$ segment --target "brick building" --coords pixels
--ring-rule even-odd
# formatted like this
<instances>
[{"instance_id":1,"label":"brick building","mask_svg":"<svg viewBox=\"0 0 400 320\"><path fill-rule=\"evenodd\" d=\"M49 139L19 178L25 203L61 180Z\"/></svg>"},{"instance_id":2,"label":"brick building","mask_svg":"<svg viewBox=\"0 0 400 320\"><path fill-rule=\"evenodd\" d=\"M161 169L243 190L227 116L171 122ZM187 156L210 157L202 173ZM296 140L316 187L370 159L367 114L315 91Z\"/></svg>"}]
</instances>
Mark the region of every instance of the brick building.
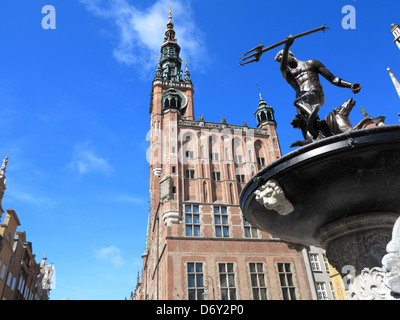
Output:
<instances>
[{"instance_id":1,"label":"brick building","mask_svg":"<svg viewBox=\"0 0 400 320\"><path fill-rule=\"evenodd\" d=\"M49 265L45 265L45 257L40 264L36 263L32 248L32 243L27 241L25 231L17 231L17 227L21 225L16 213L13 209L7 209L5 217L3 222L0 226L0 300L48 300L50 285L45 282L51 275L48 274L49 267L53 268L53 264ZM0 221L3 211L1 204L6 186L5 170L8 160L6 157L0 170Z\"/></svg>"},{"instance_id":2,"label":"brick building","mask_svg":"<svg viewBox=\"0 0 400 320\"><path fill-rule=\"evenodd\" d=\"M281 156L273 109L260 97L259 102L255 101L255 116L257 120L257 128L249 128L244 121L242 126L227 124L224 118L220 123L205 122L203 115L196 121L194 115L194 88L187 66L183 76L181 69L180 48L176 40L170 13L161 54L152 87L150 108L151 122L150 151L148 155L150 164L150 210L145 251L143 255L143 270L134 295L136 299L166 299L170 300L207 299L277 299L311 299L311 292L302 253L291 249L281 240L254 228L244 220L239 205L239 195L246 182L265 165Z\"/></svg>"}]
</instances>

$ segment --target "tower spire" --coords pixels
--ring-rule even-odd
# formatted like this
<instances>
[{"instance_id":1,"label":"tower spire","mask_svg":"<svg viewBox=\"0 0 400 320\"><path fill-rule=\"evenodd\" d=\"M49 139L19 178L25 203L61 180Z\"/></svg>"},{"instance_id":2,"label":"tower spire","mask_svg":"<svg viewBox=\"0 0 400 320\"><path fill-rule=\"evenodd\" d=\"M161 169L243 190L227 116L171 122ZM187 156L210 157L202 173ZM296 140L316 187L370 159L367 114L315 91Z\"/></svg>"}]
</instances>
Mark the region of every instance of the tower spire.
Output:
<instances>
[{"instance_id":1,"label":"tower spire","mask_svg":"<svg viewBox=\"0 0 400 320\"><path fill-rule=\"evenodd\" d=\"M258 107L254 114L257 120L257 126L258 128L262 128L265 124L272 124L270 123L276 124L276 122L274 118L274 111L272 107L267 105L267 104L262 97L260 88L258 87L259 94L260 100L258 106Z\"/></svg>"},{"instance_id":2,"label":"tower spire","mask_svg":"<svg viewBox=\"0 0 400 320\"><path fill-rule=\"evenodd\" d=\"M156 71L156 78L160 78L166 80L179 81L183 81L182 76L182 69L181 71L182 61L179 55L180 51L180 47L177 43L175 36L174 25L172 21L172 11L173 10L169 9L169 16L167 24L167 29L165 32L164 42L161 46L161 56L159 60L159 65Z\"/></svg>"},{"instance_id":3,"label":"tower spire","mask_svg":"<svg viewBox=\"0 0 400 320\"><path fill-rule=\"evenodd\" d=\"M169 13L169 16L167 26L167 31L166 29L164 41L165 42L169 41L176 42L175 36L175 32L173 28L174 25L172 21L172 17L171 12L172 14L172 9L168 9Z\"/></svg>"}]
</instances>

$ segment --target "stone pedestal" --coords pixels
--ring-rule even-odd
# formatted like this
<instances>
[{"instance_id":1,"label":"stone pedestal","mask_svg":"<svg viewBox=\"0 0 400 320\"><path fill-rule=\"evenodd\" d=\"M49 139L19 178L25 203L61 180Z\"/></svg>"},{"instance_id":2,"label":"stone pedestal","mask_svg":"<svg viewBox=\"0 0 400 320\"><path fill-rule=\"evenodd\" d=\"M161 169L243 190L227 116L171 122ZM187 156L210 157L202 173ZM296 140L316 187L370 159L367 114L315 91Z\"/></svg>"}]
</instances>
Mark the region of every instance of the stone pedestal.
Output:
<instances>
[{"instance_id":1,"label":"stone pedestal","mask_svg":"<svg viewBox=\"0 0 400 320\"><path fill-rule=\"evenodd\" d=\"M339 272L347 269L346 266L353 266L356 275L360 275L364 268L382 267L382 260L386 253L386 248L392 237L392 233L393 227L399 215L395 213L373 213L352 217L344 218L322 227L316 232L314 236L322 248L326 250L326 256L332 266Z\"/></svg>"}]
</instances>

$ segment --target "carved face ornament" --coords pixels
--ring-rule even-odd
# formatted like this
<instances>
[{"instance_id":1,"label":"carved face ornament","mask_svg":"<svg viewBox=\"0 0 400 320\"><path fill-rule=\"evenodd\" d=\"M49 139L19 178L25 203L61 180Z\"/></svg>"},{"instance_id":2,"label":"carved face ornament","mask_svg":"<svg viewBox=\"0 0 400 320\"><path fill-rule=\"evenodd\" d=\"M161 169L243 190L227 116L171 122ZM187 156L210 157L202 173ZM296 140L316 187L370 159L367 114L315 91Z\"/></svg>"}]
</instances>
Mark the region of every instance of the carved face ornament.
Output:
<instances>
[{"instance_id":1,"label":"carved face ornament","mask_svg":"<svg viewBox=\"0 0 400 320\"><path fill-rule=\"evenodd\" d=\"M257 190L255 191L255 195L256 195L255 199L267 209L276 211L279 215L286 215L292 212L294 209L293 205L287 199L281 186L274 180L270 180L267 182Z\"/></svg>"}]
</instances>

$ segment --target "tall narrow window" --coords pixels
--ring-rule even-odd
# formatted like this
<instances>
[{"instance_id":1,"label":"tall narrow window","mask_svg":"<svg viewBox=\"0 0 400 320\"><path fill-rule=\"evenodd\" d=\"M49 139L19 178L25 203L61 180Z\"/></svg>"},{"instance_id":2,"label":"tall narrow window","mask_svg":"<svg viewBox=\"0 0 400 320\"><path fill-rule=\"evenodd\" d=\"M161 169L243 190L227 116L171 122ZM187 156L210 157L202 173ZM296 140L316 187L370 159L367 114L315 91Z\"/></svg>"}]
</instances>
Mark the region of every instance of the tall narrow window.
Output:
<instances>
[{"instance_id":1,"label":"tall narrow window","mask_svg":"<svg viewBox=\"0 0 400 320\"><path fill-rule=\"evenodd\" d=\"M203 300L204 289L203 282L203 263L188 262L187 264L188 298L190 300Z\"/></svg>"},{"instance_id":2,"label":"tall narrow window","mask_svg":"<svg viewBox=\"0 0 400 320\"><path fill-rule=\"evenodd\" d=\"M251 263L249 264L250 274L251 283L253 298L255 300L267 300L267 290L265 278L264 268L263 263Z\"/></svg>"},{"instance_id":3,"label":"tall narrow window","mask_svg":"<svg viewBox=\"0 0 400 320\"><path fill-rule=\"evenodd\" d=\"M325 254L323 254L323 259L325 267L325 271L328 272L329 272L329 267L327 259Z\"/></svg>"},{"instance_id":4,"label":"tall narrow window","mask_svg":"<svg viewBox=\"0 0 400 320\"><path fill-rule=\"evenodd\" d=\"M232 263L218 263L220 283L221 297L222 300L236 300L236 292L235 279L234 264Z\"/></svg>"},{"instance_id":5,"label":"tall narrow window","mask_svg":"<svg viewBox=\"0 0 400 320\"><path fill-rule=\"evenodd\" d=\"M2 268L1 269L0 275L0 279L3 279L5 274L6 268L6 264L3 264Z\"/></svg>"},{"instance_id":6,"label":"tall narrow window","mask_svg":"<svg viewBox=\"0 0 400 320\"><path fill-rule=\"evenodd\" d=\"M282 295L284 300L296 300L295 288L293 280L293 274L291 268L291 264L289 263L279 263L277 264L278 268L278 273L280 281Z\"/></svg>"},{"instance_id":7,"label":"tall narrow window","mask_svg":"<svg viewBox=\"0 0 400 320\"><path fill-rule=\"evenodd\" d=\"M197 237L200 236L200 225L199 206L197 205L185 205L185 224L186 236L193 236Z\"/></svg>"},{"instance_id":8,"label":"tall narrow window","mask_svg":"<svg viewBox=\"0 0 400 320\"><path fill-rule=\"evenodd\" d=\"M318 254L314 254L310 253L309 255L312 271L322 271L321 268L319 259Z\"/></svg>"},{"instance_id":9,"label":"tall narrow window","mask_svg":"<svg viewBox=\"0 0 400 320\"><path fill-rule=\"evenodd\" d=\"M258 165L263 166L265 165L265 158L263 157L257 157L257 161Z\"/></svg>"},{"instance_id":10,"label":"tall narrow window","mask_svg":"<svg viewBox=\"0 0 400 320\"><path fill-rule=\"evenodd\" d=\"M226 207L215 206L214 209L214 217L215 229L216 237L229 237L229 227L227 209Z\"/></svg>"},{"instance_id":11,"label":"tall narrow window","mask_svg":"<svg viewBox=\"0 0 400 320\"><path fill-rule=\"evenodd\" d=\"M244 183L245 181L245 176L242 174L238 174L240 175L236 175L236 180L241 183Z\"/></svg>"},{"instance_id":12,"label":"tall narrow window","mask_svg":"<svg viewBox=\"0 0 400 320\"><path fill-rule=\"evenodd\" d=\"M7 286L10 287L11 286L12 274L13 273L9 273L7 280Z\"/></svg>"},{"instance_id":13,"label":"tall narrow window","mask_svg":"<svg viewBox=\"0 0 400 320\"><path fill-rule=\"evenodd\" d=\"M257 229L249 224L244 218L243 220L244 228L244 232L245 238L258 238L258 236Z\"/></svg>"},{"instance_id":14,"label":"tall narrow window","mask_svg":"<svg viewBox=\"0 0 400 320\"><path fill-rule=\"evenodd\" d=\"M316 282L316 288L318 300L329 300L327 293L326 286L324 282Z\"/></svg>"}]
</instances>

